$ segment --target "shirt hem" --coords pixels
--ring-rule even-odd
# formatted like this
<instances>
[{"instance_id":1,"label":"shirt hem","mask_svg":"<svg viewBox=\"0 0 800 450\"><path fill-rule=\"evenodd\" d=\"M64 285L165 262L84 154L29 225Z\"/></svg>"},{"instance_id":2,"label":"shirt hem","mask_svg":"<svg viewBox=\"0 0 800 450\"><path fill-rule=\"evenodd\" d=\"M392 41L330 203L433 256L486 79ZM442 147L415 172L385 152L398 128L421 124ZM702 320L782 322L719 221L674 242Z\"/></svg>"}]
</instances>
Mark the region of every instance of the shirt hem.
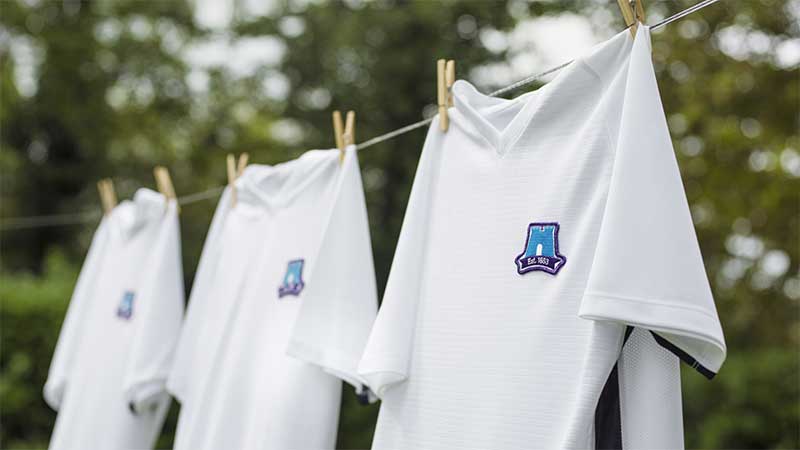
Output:
<instances>
[{"instance_id":1,"label":"shirt hem","mask_svg":"<svg viewBox=\"0 0 800 450\"><path fill-rule=\"evenodd\" d=\"M650 299L635 299L590 292L585 294L578 316L584 319L620 322L653 331L692 358L694 362L710 372L716 373L725 359L726 349L724 342L706 331L720 328L717 319L707 312ZM680 341L679 345L674 341Z\"/></svg>"},{"instance_id":2,"label":"shirt hem","mask_svg":"<svg viewBox=\"0 0 800 450\"><path fill-rule=\"evenodd\" d=\"M356 368L358 359L349 355L344 352L328 350L321 351L313 346L298 340L291 340L287 347L286 354L290 356L320 367L332 375L346 382L351 385L358 391L362 386L366 384L357 373Z\"/></svg>"}]
</instances>

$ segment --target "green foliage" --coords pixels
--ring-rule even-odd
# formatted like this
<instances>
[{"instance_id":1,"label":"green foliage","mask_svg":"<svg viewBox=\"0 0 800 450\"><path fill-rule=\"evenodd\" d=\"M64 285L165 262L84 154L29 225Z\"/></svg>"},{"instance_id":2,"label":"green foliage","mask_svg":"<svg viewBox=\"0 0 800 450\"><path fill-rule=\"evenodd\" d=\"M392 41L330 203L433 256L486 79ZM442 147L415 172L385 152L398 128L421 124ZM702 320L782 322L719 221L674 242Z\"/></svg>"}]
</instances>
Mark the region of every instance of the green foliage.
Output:
<instances>
[{"instance_id":1,"label":"green foliage","mask_svg":"<svg viewBox=\"0 0 800 450\"><path fill-rule=\"evenodd\" d=\"M800 365L797 355L797 348L773 348L756 351L738 351L729 347L729 355L720 374L710 383L689 368L684 369L683 384L684 421L687 448L798 448L800 415L800 386L797 382Z\"/></svg>"},{"instance_id":2,"label":"green foliage","mask_svg":"<svg viewBox=\"0 0 800 450\"><path fill-rule=\"evenodd\" d=\"M64 317L77 274L76 266L65 259L64 254L54 253L47 258L44 272L40 275L17 273L13 275L0 274L0 340L2 347L0 354L0 421L3 425L0 446L4 448L42 448L46 447L56 414L44 403L42 391L61 323Z\"/></svg>"},{"instance_id":3,"label":"green foliage","mask_svg":"<svg viewBox=\"0 0 800 450\"><path fill-rule=\"evenodd\" d=\"M353 392L353 388L349 386L345 385L342 397L342 402L340 420L337 439L336 449L365 449L370 448L378 415L379 403L368 405L363 405L358 402Z\"/></svg>"},{"instance_id":4,"label":"green foliage","mask_svg":"<svg viewBox=\"0 0 800 450\"><path fill-rule=\"evenodd\" d=\"M270 13L253 19L237 9L227 35L231 41L270 38L284 56L238 74L223 67L197 67L182 56L194 46L221 34L198 25L190 2L90 2L4 1L0 11L0 217L82 211L97 206L96 179L112 175L121 198L129 197L138 186L153 186L151 170L154 164L169 165L179 196L223 184L225 153L250 151L252 162L270 164L298 156L304 149L332 147L331 109L356 109L358 142L417 120L435 99L435 58L457 59L459 78L470 79L489 64L504 65L513 57L508 49L487 48L484 33L511 31L524 21L568 12L591 18L601 34L610 34L604 18L612 17L611 29L621 29L616 2L577 1L413 2L384 0L373 2L276 2ZM728 343L729 356L719 375L711 383L691 371L683 376L686 441L688 448L800 448L800 362L797 351L800 343L800 141L797 131L800 84L797 69L780 63L776 48L799 34L796 0L756 0L748 2L723 1L653 33L653 56L660 89L707 270ZM15 231L2 234L0 361L0 448L44 447L56 416L41 400L41 391L60 324L94 225ZM359 156L364 178L379 287L385 284L425 131L416 131L362 152ZM346 386L338 442L340 448L369 448L379 405L359 406ZM181 216L185 275L188 289L213 209L213 200L184 207ZM645 2L649 18L665 17L695 2ZM18 69L36 60L35 89L19 83ZM158 446L170 447L178 407L173 407ZM558 47L560 35L536 45ZM259 39L265 53L277 51ZM24 47L32 51L21 55L10 50ZM485 82L484 91L500 86ZM205 88L192 87L198 77Z\"/></svg>"}]
</instances>

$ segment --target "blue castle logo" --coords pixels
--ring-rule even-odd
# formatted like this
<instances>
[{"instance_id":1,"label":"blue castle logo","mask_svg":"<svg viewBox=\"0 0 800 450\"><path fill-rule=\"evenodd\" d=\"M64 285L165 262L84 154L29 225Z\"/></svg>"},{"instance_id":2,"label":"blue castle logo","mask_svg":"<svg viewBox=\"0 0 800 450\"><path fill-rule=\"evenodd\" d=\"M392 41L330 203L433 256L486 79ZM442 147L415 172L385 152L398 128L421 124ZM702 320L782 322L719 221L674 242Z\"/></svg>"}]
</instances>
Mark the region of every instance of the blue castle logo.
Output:
<instances>
[{"instance_id":1,"label":"blue castle logo","mask_svg":"<svg viewBox=\"0 0 800 450\"><path fill-rule=\"evenodd\" d=\"M304 283L302 279L302 272L304 264L304 259L299 259L297 260L288 261L287 269L283 279L283 281L278 290L279 298L288 295L298 296L304 287Z\"/></svg>"},{"instance_id":2,"label":"blue castle logo","mask_svg":"<svg viewBox=\"0 0 800 450\"><path fill-rule=\"evenodd\" d=\"M525 247L523 253L517 256L515 260L518 274L522 275L532 271L542 271L555 276L561 268L566 264L566 257L560 254L559 255L558 236L560 225L554 221L550 223L530 223L528 227Z\"/></svg>"},{"instance_id":3,"label":"blue castle logo","mask_svg":"<svg viewBox=\"0 0 800 450\"><path fill-rule=\"evenodd\" d=\"M125 320L129 320L131 318L133 310L133 305L135 294L133 291L125 291L123 295L117 310L117 316Z\"/></svg>"}]
</instances>

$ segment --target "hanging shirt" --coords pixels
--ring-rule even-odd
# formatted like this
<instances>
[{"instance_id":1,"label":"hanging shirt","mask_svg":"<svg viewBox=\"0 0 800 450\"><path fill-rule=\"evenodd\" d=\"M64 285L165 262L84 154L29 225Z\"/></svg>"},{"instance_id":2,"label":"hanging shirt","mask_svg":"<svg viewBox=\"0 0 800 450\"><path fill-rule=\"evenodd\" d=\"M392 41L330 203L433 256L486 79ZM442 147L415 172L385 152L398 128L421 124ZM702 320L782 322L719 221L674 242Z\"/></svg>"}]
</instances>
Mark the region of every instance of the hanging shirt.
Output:
<instances>
[{"instance_id":1,"label":"hanging shirt","mask_svg":"<svg viewBox=\"0 0 800 450\"><path fill-rule=\"evenodd\" d=\"M486 97L464 80L454 83L450 130L443 134L434 120L425 142L383 302L358 371L382 400L373 449L463 449L664 448L682 448L680 396L676 353L709 377L721 367L726 350L670 140L653 71L648 27L641 26L634 42L627 29L574 62L543 88L511 100ZM629 325L632 329L622 359L620 355Z\"/></svg>"},{"instance_id":2,"label":"hanging shirt","mask_svg":"<svg viewBox=\"0 0 800 450\"><path fill-rule=\"evenodd\" d=\"M251 449L334 449L339 412L342 379L361 390L362 382L355 370L377 310L377 296L364 195L354 148L350 148L341 164L338 150L311 151L296 160L274 166L249 165L235 185L238 202L232 207L226 195L206 243L197 280L189 301L189 310L169 388L182 404L175 444L176 449L246 448Z\"/></svg>"},{"instance_id":3,"label":"hanging shirt","mask_svg":"<svg viewBox=\"0 0 800 450\"><path fill-rule=\"evenodd\" d=\"M44 389L45 400L58 414L50 445L50 449L151 449L160 430L170 401L165 387L182 321L184 298L179 225L176 203L153 191L140 188L132 201L124 201L101 221L83 266L64 321Z\"/></svg>"}]
</instances>

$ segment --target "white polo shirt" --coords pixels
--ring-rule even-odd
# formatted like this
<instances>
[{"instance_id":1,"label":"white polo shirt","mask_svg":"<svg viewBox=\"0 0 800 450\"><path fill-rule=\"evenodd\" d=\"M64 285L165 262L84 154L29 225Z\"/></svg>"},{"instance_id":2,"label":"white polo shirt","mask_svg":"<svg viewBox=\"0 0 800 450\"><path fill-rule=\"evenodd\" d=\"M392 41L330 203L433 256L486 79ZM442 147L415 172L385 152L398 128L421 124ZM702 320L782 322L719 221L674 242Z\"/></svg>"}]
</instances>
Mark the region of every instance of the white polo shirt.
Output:
<instances>
[{"instance_id":1,"label":"white polo shirt","mask_svg":"<svg viewBox=\"0 0 800 450\"><path fill-rule=\"evenodd\" d=\"M364 196L354 147L349 149L344 162L340 164L338 150L311 151L296 160L274 166L250 165L236 182L237 204L231 209L227 197L220 205L229 211L220 212L206 245L197 282L191 296L187 321L181 340L178 361L168 384L182 404L175 447L179 449L259 448L268 449L322 449L335 447L342 379L361 390L362 383L355 370L377 310L377 297ZM207 254L217 261L206 263Z\"/></svg>"},{"instance_id":2,"label":"white polo shirt","mask_svg":"<svg viewBox=\"0 0 800 450\"><path fill-rule=\"evenodd\" d=\"M651 448L683 447L677 360L666 346L709 376L720 369L726 350L665 121L652 66L649 29L642 25L635 40L625 30L576 61L541 89L511 100L486 97L465 81L456 81L450 129L443 134L434 120L426 139L381 309L358 370L382 399L373 449L464 449ZM634 330L620 359L627 326Z\"/></svg>"},{"instance_id":3,"label":"white polo shirt","mask_svg":"<svg viewBox=\"0 0 800 450\"><path fill-rule=\"evenodd\" d=\"M95 235L83 266L64 321L44 389L45 400L58 414L50 445L50 449L142 449L151 448L160 430L169 402L165 387L182 321L184 298L179 225L176 204L154 191L140 188L132 201L124 201L103 219Z\"/></svg>"}]
</instances>

